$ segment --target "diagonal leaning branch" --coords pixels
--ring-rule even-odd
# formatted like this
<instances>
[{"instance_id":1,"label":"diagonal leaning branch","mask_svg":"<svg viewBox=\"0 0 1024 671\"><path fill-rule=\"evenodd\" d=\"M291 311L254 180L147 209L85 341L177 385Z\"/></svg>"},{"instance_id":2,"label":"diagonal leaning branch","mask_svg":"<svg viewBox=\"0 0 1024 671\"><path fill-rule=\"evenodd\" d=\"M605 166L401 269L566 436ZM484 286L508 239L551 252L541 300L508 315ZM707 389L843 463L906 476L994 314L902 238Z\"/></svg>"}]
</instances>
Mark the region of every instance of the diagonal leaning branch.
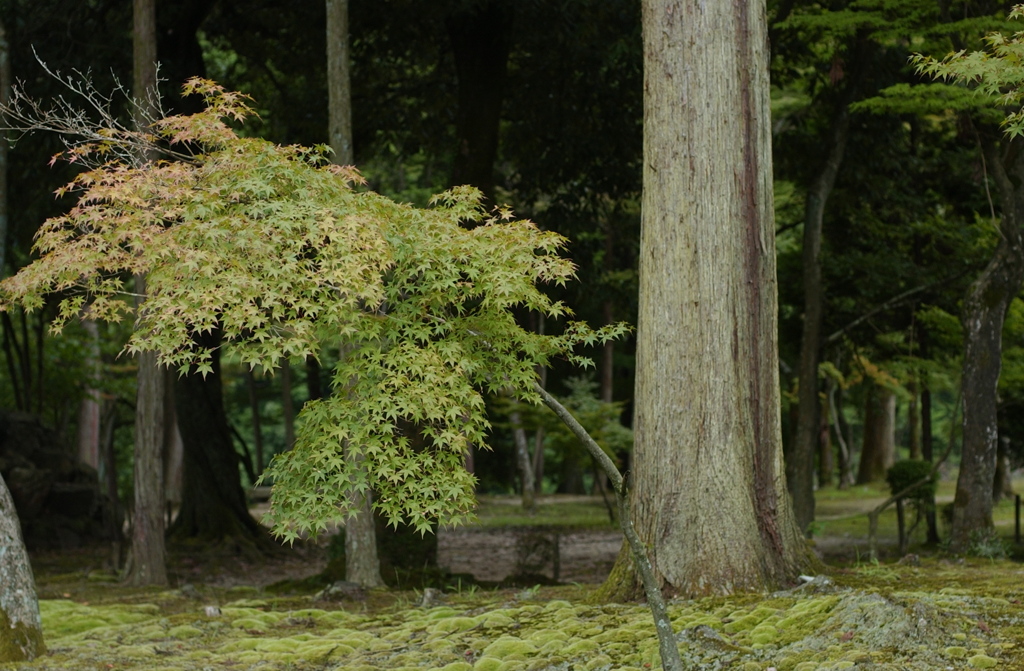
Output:
<instances>
[{"instance_id":1,"label":"diagonal leaning branch","mask_svg":"<svg viewBox=\"0 0 1024 671\"><path fill-rule=\"evenodd\" d=\"M649 607L654 617L663 669L667 671L682 671L682 663L663 596L654 574L652 565L646 551L633 526L629 508L627 481L609 457L568 410L539 384L534 383L534 389L541 397L544 402L568 427L581 442L609 479L617 499L620 525L631 550L635 565L641 576Z\"/></svg>"}]
</instances>

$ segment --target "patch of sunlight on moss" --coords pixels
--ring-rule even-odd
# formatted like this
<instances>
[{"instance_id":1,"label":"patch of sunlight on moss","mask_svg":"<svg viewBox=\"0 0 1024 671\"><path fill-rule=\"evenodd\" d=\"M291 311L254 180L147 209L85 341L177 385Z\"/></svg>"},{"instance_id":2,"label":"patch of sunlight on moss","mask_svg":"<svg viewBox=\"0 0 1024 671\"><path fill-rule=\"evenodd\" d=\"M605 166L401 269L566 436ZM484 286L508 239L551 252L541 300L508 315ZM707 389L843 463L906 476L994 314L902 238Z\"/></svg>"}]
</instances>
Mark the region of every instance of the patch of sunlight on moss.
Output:
<instances>
[{"instance_id":1,"label":"patch of sunlight on moss","mask_svg":"<svg viewBox=\"0 0 1024 671\"><path fill-rule=\"evenodd\" d=\"M131 625L154 618L153 606L147 604L143 607L117 604L110 605L92 606L64 600L56 601L40 600L40 608L44 637L49 640L59 639L70 636L92 633L101 633L105 630L123 625Z\"/></svg>"},{"instance_id":2,"label":"patch of sunlight on moss","mask_svg":"<svg viewBox=\"0 0 1024 671\"><path fill-rule=\"evenodd\" d=\"M458 617L451 617L443 619L428 629L429 633L436 635L446 635L469 630L479 625L481 623L475 618L460 616Z\"/></svg>"},{"instance_id":3,"label":"patch of sunlight on moss","mask_svg":"<svg viewBox=\"0 0 1024 671\"><path fill-rule=\"evenodd\" d=\"M528 640L535 645L540 646L550 642L559 642L563 643L569 638L564 632L560 631L547 629L533 632L528 636Z\"/></svg>"},{"instance_id":4,"label":"patch of sunlight on moss","mask_svg":"<svg viewBox=\"0 0 1024 671\"><path fill-rule=\"evenodd\" d=\"M503 660L521 660L526 658L537 651L537 646L530 642L513 636L501 636L483 650L483 656L487 657L491 657Z\"/></svg>"},{"instance_id":5,"label":"patch of sunlight on moss","mask_svg":"<svg viewBox=\"0 0 1024 671\"><path fill-rule=\"evenodd\" d=\"M484 656L477 660L472 667L473 671L505 671L505 665L502 660L496 658Z\"/></svg>"},{"instance_id":6,"label":"patch of sunlight on moss","mask_svg":"<svg viewBox=\"0 0 1024 671\"><path fill-rule=\"evenodd\" d=\"M974 668L984 669L996 667L999 662L995 659L983 654L971 656L967 661L970 666Z\"/></svg>"},{"instance_id":7,"label":"patch of sunlight on moss","mask_svg":"<svg viewBox=\"0 0 1024 671\"><path fill-rule=\"evenodd\" d=\"M268 628L267 623L262 620L250 617L235 619L230 623L233 627L244 630L251 633L265 633Z\"/></svg>"},{"instance_id":8,"label":"patch of sunlight on moss","mask_svg":"<svg viewBox=\"0 0 1024 671\"><path fill-rule=\"evenodd\" d=\"M485 617L481 623L484 628L506 628L515 625L515 620L507 614L499 612L492 612Z\"/></svg>"},{"instance_id":9,"label":"patch of sunlight on moss","mask_svg":"<svg viewBox=\"0 0 1024 671\"><path fill-rule=\"evenodd\" d=\"M473 671L473 666L468 663L459 661L450 663L442 667L440 667L439 671Z\"/></svg>"},{"instance_id":10,"label":"patch of sunlight on moss","mask_svg":"<svg viewBox=\"0 0 1024 671\"><path fill-rule=\"evenodd\" d=\"M185 625L178 625L180 626L173 627L167 631L167 636L176 639L187 639L202 636L204 632L200 629L193 626Z\"/></svg>"}]
</instances>

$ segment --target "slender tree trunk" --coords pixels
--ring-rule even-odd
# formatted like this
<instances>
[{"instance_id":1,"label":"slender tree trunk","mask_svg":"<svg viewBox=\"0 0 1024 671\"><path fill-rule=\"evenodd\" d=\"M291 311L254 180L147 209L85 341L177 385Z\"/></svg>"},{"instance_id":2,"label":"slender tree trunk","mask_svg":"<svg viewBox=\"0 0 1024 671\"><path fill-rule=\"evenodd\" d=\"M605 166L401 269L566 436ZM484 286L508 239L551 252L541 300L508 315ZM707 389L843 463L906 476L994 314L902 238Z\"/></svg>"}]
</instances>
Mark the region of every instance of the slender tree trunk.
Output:
<instances>
[{"instance_id":1,"label":"slender tree trunk","mask_svg":"<svg viewBox=\"0 0 1024 671\"><path fill-rule=\"evenodd\" d=\"M909 458L919 460L922 458L921 442L921 423L919 399L919 386L916 381L911 381L907 386L911 396L908 406Z\"/></svg>"},{"instance_id":2,"label":"slender tree trunk","mask_svg":"<svg viewBox=\"0 0 1024 671\"><path fill-rule=\"evenodd\" d=\"M45 651L40 615L31 566L22 538L20 525L15 507L5 482L0 475L0 559L0 663L32 660Z\"/></svg>"},{"instance_id":3,"label":"slender tree trunk","mask_svg":"<svg viewBox=\"0 0 1024 671\"><path fill-rule=\"evenodd\" d=\"M100 393L97 388L101 373L101 368L98 327L95 321L84 318L82 325L89 339L87 347L87 365L89 373L85 395L79 405L77 432L77 449L79 462L87 465L98 470L100 461L100 441L101 407Z\"/></svg>"},{"instance_id":4,"label":"slender tree trunk","mask_svg":"<svg viewBox=\"0 0 1024 671\"><path fill-rule=\"evenodd\" d=\"M821 399L825 412L819 412L820 419L818 447L818 487L826 487L832 485L834 477L835 465L831 436L830 423L827 412L828 399Z\"/></svg>"},{"instance_id":5,"label":"slender tree trunk","mask_svg":"<svg viewBox=\"0 0 1024 671\"><path fill-rule=\"evenodd\" d=\"M847 439L846 424L842 417L841 412L842 403L841 398L841 389L833 380L829 386L828 397L829 410L839 449L839 464L838 489L845 489L853 482L851 461L852 457Z\"/></svg>"},{"instance_id":6,"label":"slender tree trunk","mask_svg":"<svg viewBox=\"0 0 1024 671\"><path fill-rule=\"evenodd\" d=\"M285 449L290 450L294 446L295 440L295 411L292 393L293 388L291 367L290 362L286 359L281 360L282 408L284 427Z\"/></svg>"},{"instance_id":7,"label":"slender tree trunk","mask_svg":"<svg viewBox=\"0 0 1024 671\"><path fill-rule=\"evenodd\" d=\"M921 436L922 458L930 464L933 460L932 400L927 378L923 378L922 383L921 396ZM927 535L927 542L935 544L940 542L936 517L936 504L933 496L929 502L926 511ZM927 359L926 341L922 340L922 357Z\"/></svg>"},{"instance_id":8,"label":"slender tree trunk","mask_svg":"<svg viewBox=\"0 0 1024 671\"><path fill-rule=\"evenodd\" d=\"M348 0L327 0L327 39L329 114L329 141L335 152L334 161L341 165L351 165L355 163L352 136L352 118ZM356 515L348 519L345 526L346 580L368 587L376 587L384 584L381 576L374 517L372 513L372 491L368 490L361 494L355 494L354 509L358 511ZM365 468L365 464L359 464L357 468ZM342 357L346 348L342 346Z\"/></svg>"},{"instance_id":9,"label":"slender tree trunk","mask_svg":"<svg viewBox=\"0 0 1024 671\"><path fill-rule=\"evenodd\" d=\"M694 0L644 0L644 176L641 243L632 518L640 539L651 551L657 580L672 592L689 596L774 589L793 580L810 559L787 495L782 461L777 336L777 313L767 45L764 2L699 3ZM613 597L637 594L636 572L618 561L607 584Z\"/></svg>"},{"instance_id":10,"label":"slender tree trunk","mask_svg":"<svg viewBox=\"0 0 1024 671\"><path fill-rule=\"evenodd\" d=\"M138 384L136 405L134 464L134 504L131 557L126 578L135 585L167 584L165 543L163 458L165 447L165 423L167 387L164 371L159 367L154 352L142 352L138 358ZM157 45L155 0L133 0L133 91L136 107L135 124L141 128L155 115ZM145 278L136 275L136 293L145 297Z\"/></svg>"},{"instance_id":11,"label":"slender tree trunk","mask_svg":"<svg viewBox=\"0 0 1024 671\"><path fill-rule=\"evenodd\" d=\"M1005 167L993 147L985 146L985 158L1000 194L1001 216L999 223L1000 237L994 255L978 279L970 287L964 300L963 319L965 337L962 378L963 416L963 441L961 463L955 496L951 543L951 549L957 553L969 549L972 531L992 529L992 494L998 445L997 410L997 384L1000 372L1002 347L1001 338L1006 313L1010 303L1020 290L1024 271L1024 246L1021 229L1024 206L1024 152L1018 142L1010 142L1011 159Z\"/></svg>"},{"instance_id":12,"label":"slender tree trunk","mask_svg":"<svg viewBox=\"0 0 1024 671\"><path fill-rule=\"evenodd\" d=\"M887 469L895 462L895 410L896 400L895 395L891 390L874 384L869 393L865 412L863 445L857 480L857 484L865 484L885 479Z\"/></svg>"},{"instance_id":13,"label":"slender tree trunk","mask_svg":"<svg viewBox=\"0 0 1024 671\"><path fill-rule=\"evenodd\" d=\"M535 484L533 470L533 466L531 462L526 432L522 425L521 417L519 412L511 412L510 419L513 430L517 465L520 473L522 506L524 510L532 512L535 508Z\"/></svg>"},{"instance_id":14,"label":"slender tree trunk","mask_svg":"<svg viewBox=\"0 0 1024 671\"><path fill-rule=\"evenodd\" d=\"M808 192L805 211L802 258L803 268L804 310L799 377L799 409L795 443L787 456L786 473L798 525L804 531L814 519L814 457L820 441L820 407L818 369L820 362L822 339L821 327L824 304L824 290L821 274L821 249L822 227L826 205L834 186L849 134L849 113L846 105L842 105L837 114L830 134L828 155L822 168Z\"/></svg>"},{"instance_id":15,"label":"slender tree trunk","mask_svg":"<svg viewBox=\"0 0 1024 671\"><path fill-rule=\"evenodd\" d=\"M511 46L511 33L513 22L513 4L499 0L486 0L459 9L447 18L446 24L453 51L458 82L455 158L452 175L452 185L470 185L478 187L486 199L493 199L495 186L494 167L499 141L499 125L504 97L508 58Z\"/></svg>"},{"instance_id":16,"label":"slender tree trunk","mask_svg":"<svg viewBox=\"0 0 1024 671\"><path fill-rule=\"evenodd\" d=\"M257 476L263 472L264 468L264 453L259 402L256 389L256 385L254 375L251 369L246 371L246 377L254 439L255 461L255 473Z\"/></svg>"}]
</instances>

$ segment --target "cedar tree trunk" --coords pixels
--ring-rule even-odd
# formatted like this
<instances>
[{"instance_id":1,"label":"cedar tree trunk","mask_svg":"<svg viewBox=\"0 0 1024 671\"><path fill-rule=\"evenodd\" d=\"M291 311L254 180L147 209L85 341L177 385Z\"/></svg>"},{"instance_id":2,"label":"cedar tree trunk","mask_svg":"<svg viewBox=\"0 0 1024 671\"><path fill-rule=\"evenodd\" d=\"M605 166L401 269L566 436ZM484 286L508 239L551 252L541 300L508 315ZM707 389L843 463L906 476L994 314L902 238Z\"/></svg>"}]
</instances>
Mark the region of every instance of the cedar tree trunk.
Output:
<instances>
[{"instance_id":1,"label":"cedar tree trunk","mask_svg":"<svg viewBox=\"0 0 1024 671\"><path fill-rule=\"evenodd\" d=\"M643 212L642 216L632 517L641 541L650 549L657 578L670 592L692 596L747 590L770 590L791 582L810 560L786 490L782 461L777 338L777 313L767 41L764 2L698 2L694 0L644 0L643 5L644 62L645 66ZM607 584L615 596L638 595L636 576L621 555Z\"/></svg>"}]
</instances>

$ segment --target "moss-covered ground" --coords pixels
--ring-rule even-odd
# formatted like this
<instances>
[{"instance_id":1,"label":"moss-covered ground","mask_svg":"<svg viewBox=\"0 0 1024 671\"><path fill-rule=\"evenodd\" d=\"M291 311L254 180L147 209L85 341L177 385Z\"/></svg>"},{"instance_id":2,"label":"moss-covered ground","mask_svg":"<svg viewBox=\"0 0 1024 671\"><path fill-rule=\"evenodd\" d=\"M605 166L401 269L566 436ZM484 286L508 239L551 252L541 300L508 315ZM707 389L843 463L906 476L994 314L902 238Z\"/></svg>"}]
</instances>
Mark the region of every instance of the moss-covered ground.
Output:
<instances>
[{"instance_id":1,"label":"moss-covered ground","mask_svg":"<svg viewBox=\"0 0 1024 671\"><path fill-rule=\"evenodd\" d=\"M89 560L69 555L43 558L36 566L48 655L29 663L0 665L0 669L176 670L251 669L313 670L438 669L469 671L651 669L660 666L650 612L641 604L594 604L594 586L580 585L499 590L453 589L422 607L420 592L381 590L340 602L319 602L312 596L273 597L264 588L280 564L271 564L248 586L221 579L184 584L186 557L175 557L174 590L134 589L119 585L113 575ZM669 608L686 668L755 671L826 671L836 669L912 670L1024 669L1024 566L1014 561L951 557L926 548L913 561L876 563L862 558L832 568L809 584L773 593L672 601ZM861 507L870 496L835 495ZM222 570L232 563L222 558Z\"/></svg>"}]
</instances>

